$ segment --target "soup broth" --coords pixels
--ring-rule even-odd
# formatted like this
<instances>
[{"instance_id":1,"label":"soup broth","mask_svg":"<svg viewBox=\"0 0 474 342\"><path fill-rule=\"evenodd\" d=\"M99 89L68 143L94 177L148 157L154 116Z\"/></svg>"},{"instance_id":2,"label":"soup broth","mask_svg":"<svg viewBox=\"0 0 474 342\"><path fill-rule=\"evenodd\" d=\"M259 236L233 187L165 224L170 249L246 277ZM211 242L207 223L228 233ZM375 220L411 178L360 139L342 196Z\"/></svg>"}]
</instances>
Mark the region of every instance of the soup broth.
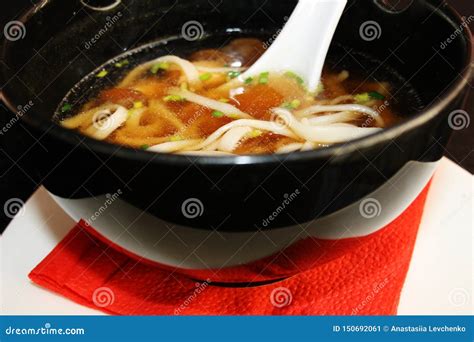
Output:
<instances>
[{"instance_id":1,"label":"soup broth","mask_svg":"<svg viewBox=\"0 0 474 342\"><path fill-rule=\"evenodd\" d=\"M59 110L66 117L60 121L61 125L98 140L153 152L219 156L253 154L286 153L316 149L373 134L401 120L391 97L393 84L387 82L370 81L354 76L352 70L334 70L327 68L323 71L322 81L317 91L312 93L306 89L302 78L290 70L280 73L263 73L250 77L244 77L245 72L264 52L263 43L257 39L244 38L234 40L222 49L204 49L191 54L185 58L169 55L139 65L129 71L114 86L103 89L76 109L67 102L62 103ZM131 62L124 58L111 65L115 68L121 68ZM97 79L109 77L107 68L94 75Z\"/></svg>"}]
</instances>

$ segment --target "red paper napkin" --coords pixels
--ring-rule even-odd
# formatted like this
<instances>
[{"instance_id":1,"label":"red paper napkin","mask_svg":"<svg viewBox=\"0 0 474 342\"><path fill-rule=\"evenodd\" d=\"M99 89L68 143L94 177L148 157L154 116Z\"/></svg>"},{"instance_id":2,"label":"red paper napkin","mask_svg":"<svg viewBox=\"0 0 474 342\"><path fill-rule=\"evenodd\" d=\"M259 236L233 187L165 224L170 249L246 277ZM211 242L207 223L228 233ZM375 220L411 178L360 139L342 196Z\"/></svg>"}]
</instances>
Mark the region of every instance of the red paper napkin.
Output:
<instances>
[{"instance_id":1,"label":"red paper napkin","mask_svg":"<svg viewBox=\"0 0 474 342\"><path fill-rule=\"evenodd\" d=\"M112 314L125 315L392 315L396 313L401 292L409 265L428 190L428 186L402 215L383 229L365 238L363 242L332 259L323 260L310 270L274 284L247 288L228 288L205 282L199 283L177 273L166 271L149 262L144 263L102 239L87 224L79 223L64 239L29 275L32 281L80 304ZM336 244L348 242L339 240Z\"/></svg>"}]
</instances>

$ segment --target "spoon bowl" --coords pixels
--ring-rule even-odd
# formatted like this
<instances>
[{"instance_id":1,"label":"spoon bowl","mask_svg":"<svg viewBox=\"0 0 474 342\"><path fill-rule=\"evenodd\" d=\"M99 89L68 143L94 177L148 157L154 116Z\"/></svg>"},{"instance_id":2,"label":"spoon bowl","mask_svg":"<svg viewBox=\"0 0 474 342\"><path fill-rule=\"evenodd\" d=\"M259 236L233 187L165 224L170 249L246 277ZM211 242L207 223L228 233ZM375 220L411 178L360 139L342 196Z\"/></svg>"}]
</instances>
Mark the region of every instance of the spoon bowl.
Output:
<instances>
[{"instance_id":1,"label":"spoon bowl","mask_svg":"<svg viewBox=\"0 0 474 342\"><path fill-rule=\"evenodd\" d=\"M300 0L288 21L277 38L262 57L246 72L240 77L241 81L265 72L293 72L301 78L310 92L315 92L320 84L321 75L329 47L347 2L347 0Z\"/></svg>"}]
</instances>

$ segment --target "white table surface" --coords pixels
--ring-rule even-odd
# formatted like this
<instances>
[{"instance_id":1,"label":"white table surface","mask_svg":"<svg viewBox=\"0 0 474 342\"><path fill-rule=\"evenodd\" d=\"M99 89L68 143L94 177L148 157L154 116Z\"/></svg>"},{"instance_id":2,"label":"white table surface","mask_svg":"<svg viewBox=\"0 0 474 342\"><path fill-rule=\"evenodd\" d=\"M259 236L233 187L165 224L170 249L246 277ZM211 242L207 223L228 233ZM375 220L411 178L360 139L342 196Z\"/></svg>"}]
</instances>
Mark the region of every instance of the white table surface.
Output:
<instances>
[{"instance_id":1,"label":"white table surface","mask_svg":"<svg viewBox=\"0 0 474 342\"><path fill-rule=\"evenodd\" d=\"M474 210L473 197L474 184L473 176L445 158L440 165L433 182L416 245L412 262L402 294L399 310L399 315L473 315L473 310L474 257L473 250L473 214ZM52 199L42 187L29 200L22 211L11 223L0 239L1 279L0 286L1 314L15 315L101 315L101 312L84 307L35 285L26 276L61 240L76 224Z\"/></svg>"}]
</instances>

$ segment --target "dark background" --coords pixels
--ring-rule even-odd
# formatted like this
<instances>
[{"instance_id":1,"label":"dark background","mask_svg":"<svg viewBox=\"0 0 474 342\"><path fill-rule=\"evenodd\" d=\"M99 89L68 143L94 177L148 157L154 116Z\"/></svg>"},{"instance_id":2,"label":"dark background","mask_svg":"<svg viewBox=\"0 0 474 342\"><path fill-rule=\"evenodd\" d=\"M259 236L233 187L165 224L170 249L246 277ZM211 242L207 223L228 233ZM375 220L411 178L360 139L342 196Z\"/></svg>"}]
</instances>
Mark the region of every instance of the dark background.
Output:
<instances>
[{"instance_id":1,"label":"dark background","mask_svg":"<svg viewBox=\"0 0 474 342\"><path fill-rule=\"evenodd\" d=\"M0 233L5 229L10 219L4 215L3 206L8 199L18 198L25 202L37 188L36 182L31 177L25 170L28 170L28 153L24 154L27 149L36 143L33 137L30 138L26 129L22 125L17 123L8 132L9 143L5 144L4 137L0 136ZM455 132L453 136L446 152L446 156L460 165L470 172L474 174L474 152L473 148L474 132L474 121L468 129ZM14 20L31 5L31 0L4 0L0 14L0 25L3 40L3 28L8 21ZM467 17L474 14L474 0L448 0L447 2L453 6L463 15ZM4 127L9 118L7 110L0 103L0 127ZM471 93L465 108L469 113L474 113L474 91L471 84ZM471 23L471 30L474 30L474 23ZM21 141L16 137L22 135Z\"/></svg>"}]
</instances>

